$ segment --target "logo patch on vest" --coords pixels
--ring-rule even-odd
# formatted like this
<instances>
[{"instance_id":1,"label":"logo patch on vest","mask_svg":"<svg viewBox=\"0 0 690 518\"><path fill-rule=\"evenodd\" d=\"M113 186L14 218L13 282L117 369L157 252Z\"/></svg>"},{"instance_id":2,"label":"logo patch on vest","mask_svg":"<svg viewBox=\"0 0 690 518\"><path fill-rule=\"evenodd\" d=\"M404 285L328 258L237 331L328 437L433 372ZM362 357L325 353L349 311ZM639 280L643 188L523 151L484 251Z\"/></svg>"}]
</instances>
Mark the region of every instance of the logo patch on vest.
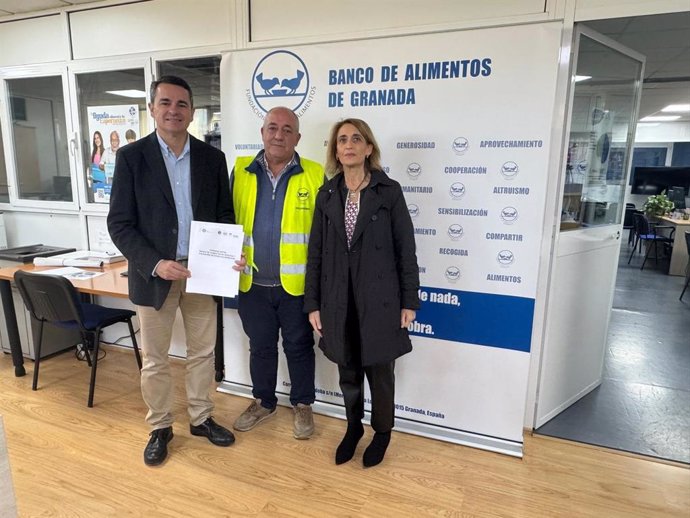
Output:
<instances>
[{"instance_id":1,"label":"logo patch on vest","mask_svg":"<svg viewBox=\"0 0 690 518\"><path fill-rule=\"evenodd\" d=\"M302 209L304 208L308 208L310 197L310 193L308 189L304 187L300 187L297 192L297 200L298 208Z\"/></svg>"}]
</instances>

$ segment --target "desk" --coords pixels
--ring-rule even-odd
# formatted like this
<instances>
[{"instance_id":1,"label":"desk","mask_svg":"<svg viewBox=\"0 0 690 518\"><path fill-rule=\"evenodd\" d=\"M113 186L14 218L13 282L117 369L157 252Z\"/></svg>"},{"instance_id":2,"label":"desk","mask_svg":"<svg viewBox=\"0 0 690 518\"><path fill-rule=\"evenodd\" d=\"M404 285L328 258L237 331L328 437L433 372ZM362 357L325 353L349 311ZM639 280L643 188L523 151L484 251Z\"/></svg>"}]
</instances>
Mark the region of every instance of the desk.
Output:
<instances>
[{"instance_id":1,"label":"desk","mask_svg":"<svg viewBox=\"0 0 690 518\"><path fill-rule=\"evenodd\" d=\"M20 377L26 374L12 295L11 281L13 281L15 272L19 270L30 271L44 271L56 268L54 267L37 267L32 264L17 264L19 265L0 268L0 295L5 313L5 318L12 358L15 371L15 376ZM103 269L104 274L90 279L82 280L72 280L72 284L76 287L79 292L91 295L98 295L122 298L128 298L128 285L127 278L120 276L120 272L127 271L127 262L119 262L105 265ZM217 329L215 353L215 359L216 381L222 381L224 374L223 330L222 321L222 298L217 305Z\"/></svg>"},{"instance_id":2,"label":"desk","mask_svg":"<svg viewBox=\"0 0 690 518\"><path fill-rule=\"evenodd\" d=\"M671 258L669 269L669 275L684 276L686 266L688 263L688 253L684 235L685 231L690 231L690 220L674 219L665 216L658 218L665 223L671 224L676 228L675 233Z\"/></svg>"},{"instance_id":3,"label":"desk","mask_svg":"<svg viewBox=\"0 0 690 518\"><path fill-rule=\"evenodd\" d=\"M41 271L55 269L55 267L36 267L32 264L17 264L19 265L0 268L0 295L4 310L9 343L16 377L20 377L26 374L13 299L11 285L15 272L19 270L30 271ZM88 280L72 281L78 291L93 295L103 295L126 298L128 297L127 279L119 276L120 272L125 271L127 267L127 262L119 262L111 265L107 265L103 268L104 274Z\"/></svg>"}]
</instances>

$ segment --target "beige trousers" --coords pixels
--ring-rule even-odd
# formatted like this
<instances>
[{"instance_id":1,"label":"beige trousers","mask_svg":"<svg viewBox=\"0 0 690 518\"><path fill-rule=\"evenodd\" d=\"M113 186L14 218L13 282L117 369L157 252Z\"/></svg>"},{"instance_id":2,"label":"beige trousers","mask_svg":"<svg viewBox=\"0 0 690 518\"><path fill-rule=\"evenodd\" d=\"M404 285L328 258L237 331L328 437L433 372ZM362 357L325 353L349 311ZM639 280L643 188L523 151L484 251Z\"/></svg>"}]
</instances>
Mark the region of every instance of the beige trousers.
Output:
<instances>
[{"instance_id":1,"label":"beige trousers","mask_svg":"<svg viewBox=\"0 0 690 518\"><path fill-rule=\"evenodd\" d=\"M185 292L186 281L173 281L169 294L160 310L147 306L136 306L141 328L141 350L142 356L141 389L144 400L149 409L145 420L154 430L172 426L174 419L172 413L174 391L168 355L174 322L178 307L183 318L187 346L186 373L185 377L189 419L192 425L199 425L212 415L214 406L210 396L211 387L214 380L214 352L216 336L216 304L211 296Z\"/></svg>"}]
</instances>

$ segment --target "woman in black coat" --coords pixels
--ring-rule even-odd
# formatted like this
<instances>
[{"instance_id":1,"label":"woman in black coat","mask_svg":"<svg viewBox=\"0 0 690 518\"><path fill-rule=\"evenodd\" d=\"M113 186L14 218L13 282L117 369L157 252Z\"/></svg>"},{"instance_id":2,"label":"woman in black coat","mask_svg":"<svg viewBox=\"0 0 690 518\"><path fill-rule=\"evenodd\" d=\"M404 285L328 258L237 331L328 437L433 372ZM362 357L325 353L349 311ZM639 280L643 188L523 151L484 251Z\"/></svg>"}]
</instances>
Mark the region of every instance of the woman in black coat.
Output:
<instances>
[{"instance_id":1,"label":"woman in black coat","mask_svg":"<svg viewBox=\"0 0 690 518\"><path fill-rule=\"evenodd\" d=\"M346 119L335 124L328 143L326 173L334 177L319 190L309 244L304 305L312 325L321 338L318 345L329 359L337 363L348 423L346 433L336 451L335 462L341 464L350 460L363 433L364 401L364 377L368 380L372 398L371 424L376 434L364 454L364 467L374 466L383 460L394 423L394 360L412 349L407 327L414 320L419 304L418 294L419 282L413 227L400 185L385 174L380 165L380 150L367 123L358 119Z\"/></svg>"}]
</instances>

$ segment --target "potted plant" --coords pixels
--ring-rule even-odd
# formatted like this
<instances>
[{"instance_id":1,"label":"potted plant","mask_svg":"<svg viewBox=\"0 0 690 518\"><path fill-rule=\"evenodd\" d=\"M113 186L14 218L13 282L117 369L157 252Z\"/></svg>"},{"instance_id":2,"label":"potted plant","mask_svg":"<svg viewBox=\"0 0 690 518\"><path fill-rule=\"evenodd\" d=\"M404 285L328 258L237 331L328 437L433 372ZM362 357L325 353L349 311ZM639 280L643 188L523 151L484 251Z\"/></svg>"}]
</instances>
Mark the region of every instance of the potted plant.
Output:
<instances>
[{"instance_id":1,"label":"potted plant","mask_svg":"<svg viewBox=\"0 0 690 518\"><path fill-rule=\"evenodd\" d=\"M651 196L650 196L644 204L643 209L646 215L651 219L655 219L664 215L670 212L674 209L674 204L667 196L665 191L660 194Z\"/></svg>"}]
</instances>

